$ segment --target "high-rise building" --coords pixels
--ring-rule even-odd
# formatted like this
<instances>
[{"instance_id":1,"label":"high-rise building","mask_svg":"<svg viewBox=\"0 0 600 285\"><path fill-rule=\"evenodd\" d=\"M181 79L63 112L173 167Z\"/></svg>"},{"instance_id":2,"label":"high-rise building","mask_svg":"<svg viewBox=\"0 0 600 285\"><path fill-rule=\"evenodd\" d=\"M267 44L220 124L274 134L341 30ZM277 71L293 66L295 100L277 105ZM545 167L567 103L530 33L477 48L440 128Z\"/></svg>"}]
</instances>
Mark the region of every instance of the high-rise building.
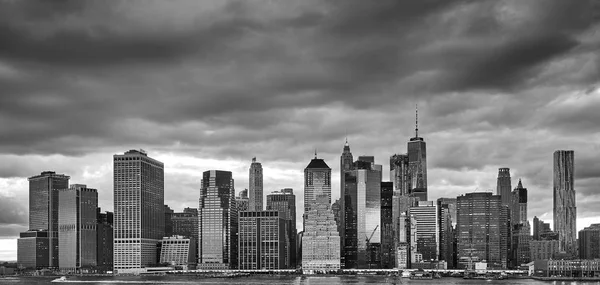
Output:
<instances>
[{"instance_id":1,"label":"high-rise building","mask_svg":"<svg viewBox=\"0 0 600 285\"><path fill-rule=\"evenodd\" d=\"M101 213L101 209L99 207L97 210L97 222L96 229L97 233L96 252L97 261L96 263L98 271L104 272L113 270L113 247L114 243L113 238L113 212L109 212Z\"/></svg>"},{"instance_id":2,"label":"high-rise building","mask_svg":"<svg viewBox=\"0 0 600 285\"><path fill-rule=\"evenodd\" d=\"M439 252L439 239L438 216L438 212L437 205L432 201L419 201L417 207L410 207L409 214L415 218L416 222L417 248L418 253L422 254L424 260L429 261L434 260L438 260Z\"/></svg>"},{"instance_id":3,"label":"high-rise building","mask_svg":"<svg viewBox=\"0 0 600 285\"><path fill-rule=\"evenodd\" d=\"M381 263L380 268L395 268L394 255L395 250L394 245L394 228L392 202L393 204L393 182L381 182L380 190L381 189L380 221L381 225Z\"/></svg>"},{"instance_id":4,"label":"high-rise building","mask_svg":"<svg viewBox=\"0 0 600 285\"><path fill-rule=\"evenodd\" d=\"M517 188L514 189L511 196L511 222L513 225L518 224L523 224L528 221L527 216L527 189L522 186L521 180L519 180Z\"/></svg>"},{"instance_id":5,"label":"high-rise building","mask_svg":"<svg viewBox=\"0 0 600 285\"><path fill-rule=\"evenodd\" d=\"M172 227L172 236L182 236L188 238L193 238L196 242L198 239L198 210L195 208L186 208L181 212L177 212L173 213L171 217Z\"/></svg>"},{"instance_id":6,"label":"high-rise building","mask_svg":"<svg viewBox=\"0 0 600 285\"><path fill-rule=\"evenodd\" d=\"M72 272L84 269L90 269L97 266L97 218L98 194L96 189L89 188L85 185L79 184L72 184L69 189L64 189L59 191L59 264L61 271L70 271Z\"/></svg>"},{"instance_id":7,"label":"high-rise building","mask_svg":"<svg viewBox=\"0 0 600 285\"><path fill-rule=\"evenodd\" d=\"M164 236L165 236L169 237L175 235L173 234L173 230L172 215L174 214L174 210L169 207L168 205L164 205L164 216L165 214L164 221L164 228L165 228L164 232Z\"/></svg>"},{"instance_id":8,"label":"high-rise building","mask_svg":"<svg viewBox=\"0 0 600 285\"><path fill-rule=\"evenodd\" d=\"M579 245L578 249L579 251L579 259L600 259L600 224L591 224L590 226L585 228L579 232L579 237L578 241Z\"/></svg>"},{"instance_id":9,"label":"high-rise building","mask_svg":"<svg viewBox=\"0 0 600 285\"><path fill-rule=\"evenodd\" d=\"M519 180L518 185L512 192L511 207L511 257L512 267L515 268L522 264L528 263L530 259L530 252L529 243L531 240L531 230L529 222L527 218L527 189L522 186L521 180Z\"/></svg>"},{"instance_id":10,"label":"high-rise building","mask_svg":"<svg viewBox=\"0 0 600 285\"><path fill-rule=\"evenodd\" d=\"M169 237L163 237L161 242L160 263L163 264L167 264L185 269L195 269L196 259L195 260L196 242L193 238L176 235Z\"/></svg>"},{"instance_id":11,"label":"high-rise building","mask_svg":"<svg viewBox=\"0 0 600 285\"><path fill-rule=\"evenodd\" d=\"M318 159L315 151L315 158L311 160L311 161L304 170L304 212L305 214L310 210L311 206L315 205L316 197L320 195L326 195L328 198L328 204L331 205L331 168L327 165L323 159Z\"/></svg>"},{"instance_id":12,"label":"high-rise building","mask_svg":"<svg viewBox=\"0 0 600 285\"><path fill-rule=\"evenodd\" d=\"M393 185L395 191L399 191L397 195L410 195L410 186L409 161L407 154L395 154L390 157L390 179L392 180L394 187Z\"/></svg>"},{"instance_id":13,"label":"high-rise building","mask_svg":"<svg viewBox=\"0 0 600 285\"><path fill-rule=\"evenodd\" d=\"M285 188L278 192L274 192L267 196L267 211L280 211L280 217L286 221L288 237L286 240L285 249L284 253L286 261L285 260L286 267L295 268L297 264L296 261L296 252L295 247L297 231L296 226L296 200L292 188Z\"/></svg>"},{"instance_id":14,"label":"high-rise building","mask_svg":"<svg viewBox=\"0 0 600 285\"><path fill-rule=\"evenodd\" d=\"M203 176L201 184L198 215L199 224L198 269L235 269L237 266L237 252L238 214L235 203L234 194L235 196L234 183L232 173L228 171L211 170L203 172Z\"/></svg>"},{"instance_id":15,"label":"high-rise building","mask_svg":"<svg viewBox=\"0 0 600 285\"><path fill-rule=\"evenodd\" d=\"M326 194L321 194L316 197L315 202L306 214L304 230L301 240L302 244L302 269L306 271L320 270L325 271L331 271L340 269L340 239L332 210L329 202L331 198Z\"/></svg>"},{"instance_id":16,"label":"high-rise building","mask_svg":"<svg viewBox=\"0 0 600 285\"><path fill-rule=\"evenodd\" d=\"M290 247L288 221L284 218L285 212L276 210L272 211L268 210L266 211L247 211L239 213L239 269L245 270L268 269L285 269L289 268L289 252Z\"/></svg>"},{"instance_id":17,"label":"high-rise building","mask_svg":"<svg viewBox=\"0 0 600 285\"><path fill-rule=\"evenodd\" d=\"M395 257L396 258L395 263L397 269L406 269L411 268L411 262L417 254L417 223L414 216L407 214L408 211L400 214L398 221L398 230L395 234L397 238Z\"/></svg>"},{"instance_id":18,"label":"high-rise building","mask_svg":"<svg viewBox=\"0 0 600 285\"><path fill-rule=\"evenodd\" d=\"M345 201L344 197L345 187L345 173L349 171L353 170L354 166L353 160L353 156L350 150L350 148L347 138L340 159L340 192L339 207L339 211L337 216L336 214L336 220L338 227L338 231L340 236L340 240L341 260L342 267L345 267L345 255L344 251L345 247L345 229L344 231L345 223Z\"/></svg>"},{"instance_id":19,"label":"high-rise building","mask_svg":"<svg viewBox=\"0 0 600 285\"><path fill-rule=\"evenodd\" d=\"M454 263L454 226L456 222L456 198L440 198L437 200L438 214L439 236L439 260L443 260L447 262L447 268L454 268L455 264Z\"/></svg>"},{"instance_id":20,"label":"high-rise building","mask_svg":"<svg viewBox=\"0 0 600 285\"><path fill-rule=\"evenodd\" d=\"M238 212L244 211L248 211L249 210L249 206L248 189L245 189L239 192L239 196L235 198L236 206Z\"/></svg>"},{"instance_id":21,"label":"high-rise building","mask_svg":"<svg viewBox=\"0 0 600 285\"><path fill-rule=\"evenodd\" d=\"M249 169L249 211L263 211L263 171L262 164L256 161L255 156L252 160L251 165Z\"/></svg>"},{"instance_id":22,"label":"high-rise building","mask_svg":"<svg viewBox=\"0 0 600 285\"><path fill-rule=\"evenodd\" d=\"M507 252L508 224L507 215L508 209L501 204L501 197L488 192L479 192L475 193L469 193L457 197L457 247L458 269L464 268L471 262L487 261L488 267L502 269L507 268Z\"/></svg>"},{"instance_id":23,"label":"high-rise building","mask_svg":"<svg viewBox=\"0 0 600 285\"><path fill-rule=\"evenodd\" d=\"M365 161L357 160L354 164L353 170L345 171L345 187L344 200L345 225L344 258L345 268L369 268L368 257L373 255L368 252L370 244L381 244L381 236L381 171L376 169L374 163L368 159Z\"/></svg>"},{"instance_id":24,"label":"high-rise building","mask_svg":"<svg viewBox=\"0 0 600 285\"><path fill-rule=\"evenodd\" d=\"M163 163L148 156L144 150L130 150L121 155L113 155L114 169L114 255L113 261L115 271L126 271L132 269L148 267L158 263L158 257L157 246L164 234L164 167Z\"/></svg>"},{"instance_id":25,"label":"high-rise building","mask_svg":"<svg viewBox=\"0 0 600 285\"><path fill-rule=\"evenodd\" d=\"M558 150L554 152L554 177L553 181L554 187L553 206L554 218L554 231L558 233L559 237L559 246L561 251L564 251L574 256L576 255L576 198L574 186L574 151L570 150Z\"/></svg>"},{"instance_id":26,"label":"high-rise building","mask_svg":"<svg viewBox=\"0 0 600 285\"><path fill-rule=\"evenodd\" d=\"M421 201L428 201L427 184L426 144L423 138L418 136L418 115L417 117L415 131L415 137L411 138L407 145L410 182L409 189L410 187L410 195L417 198Z\"/></svg>"},{"instance_id":27,"label":"high-rise building","mask_svg":"<svg viewBox=\"0 0 600 285\"><path fill-rule=\"evenodd\" d=\"M50 259L46 262L38 263L48 265L45 267L58 268L59 264L59 244L58 239L59 229L58 225L59 205L59 191L68 188L70 177L50 171L45 171L38 175L29 178L29 227L30 231L48 231L45 233L33 234L29 231L25 235L29 242L33 238L40 240L48 238L48 253L36 253L35 256L46 256ZM35 246L35 250L42 250L46 246ZM19 246L18 250L23 249Z\"/></svg>"},{"instance_id":28,"label":"high-rise building","mask_svg":"<svg viewBox=\"0 0 600 285\"><path fill-rule=\"evenodd\" d=\"M496 195L501 196L502 204L510 207L511 203L511 189L512 191L511 182L510 168L499 168L497 180L497 184Z\"/></svg>"},{"instance_id":29,"label":"high-rise building","mask_svg":"<svg viewBox=\"0 0 600 285\"><path fill-rule=\"evenodd\" d=\"M49 255L50 251L49 232L46 230L31 230L20 233L20 237L17 241L17 264L19 268L28 269L43 269L49 267L51 259Z\"/></svg>"},{"instance_id":30,"label":"high-rise building","mask_svg":"<svg viewBox=\"0 0 600 285\"><path fill-rule=\"evenodd\" d=\"M530 260L532 261L541 260L545 260L554 258L555 254L559 253L559 245L558 240L533 240L529 242L530 252Z\"/></svg>"}]
</instances>

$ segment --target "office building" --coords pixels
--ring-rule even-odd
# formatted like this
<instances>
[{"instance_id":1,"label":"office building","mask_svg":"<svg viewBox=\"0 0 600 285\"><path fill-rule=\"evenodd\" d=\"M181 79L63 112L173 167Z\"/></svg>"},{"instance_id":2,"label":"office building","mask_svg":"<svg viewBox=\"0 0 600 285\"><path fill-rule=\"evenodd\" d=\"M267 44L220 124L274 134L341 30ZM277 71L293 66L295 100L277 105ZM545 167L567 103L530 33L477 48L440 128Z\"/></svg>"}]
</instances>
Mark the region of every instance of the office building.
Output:
<instances>
[{"instance_id":1,"label":"office building","mask_svg":"<svg viewBox=\"0 0 600 285\"><path fill-rule=\"evenodd\" d=\"M426 144L423 138L418 135L418 115L416 118L415 137L411 138L407 145L409 170L410 182L409 186L410 196L417 198L421 201L428 201L427 184Z\"/></svg>"},{"instance_id":2,"label":"office building","mask_svg":"<svg viewBox=\"0 0 600 285\"><path fill-rule=\"evenodd\" d=\"M342 267L345 267L345 255L344 251L345 247L345 229L344 231L345 223L345 201L344 197L345 189L345 173L350 171L354 169L354 162L352 153L347 139L346 140L340 160L340 197L338 205L332 205L336 219L337 225L338 230L340 238L341 262ZM337 211L337 207L339 207L339 211Z\"/></svg>"},{"instance_id":3,"label":"office building","mask_svg":"<svg viewBox=\"0 0 600 285\"><path fill-rule=\"evenodd\" d=\"M239 196L235 198L236 206L238 212L244 211L248 211L249 210L249 206L248 189L245 189L239 192Z\"/></svg>"},{"instance_id":4,"label":"office building","mask_svg":"<svg viewBox=\"0 0 600 285\"><path fill-rule=\"evenodd\" d=\"M580 259L600 259L600 224L592 224L579 232L579 237L578 241L579 247L578 247Z\"/></svg>"},{"instance_id":5,"label":"office building","mask_svg":"<svg viewBox=\"0 0 600 285\"><path fill-rule=\"evenodd\" d=\"M280 211L280 217L286 221L286 231L288 235L286 241L284 254L286 267L295 268L297 264L296 261L296 252L295 248L297 231L296 226L296 200L292 188L285 188L277 192L277 191L267 195L267 211Z\"/></svg>"},{"instance_id":6,"label":"office building","mask_svg":"<svg viewBox=\"0 0 600 285\"><path fill-rule=\"evenodd\" d=\"M508 207L501 205L501 196L486 192L475 192L457 197L457 247L458 269L462 269L472 262L479 262L485 260L489 268L506 269L507 263L508 221L507 217Z\"/></svg>"},{"instance_id":7,"label":"office building","mask_svg":"<svg viewBox=\"0 0 600 285\"><path fill-rule=\"evenodd\" d=\"M89 188L85 185L79 184L72 184L69 189L64 189L59 191L59 264L61 271L72 272L95 268L97 264L97 220L98 194L96 189Z\"/></svg>"},{"instance_id":8,"label":"office building","mask_svg":"<svg viewBox=\"0 0 600 285\"><path fill-rule=\"evenodd\" d=\"M548 232L552 232L549 223L546 223L541 220L536 216L535 216L533 220L533 240L539 240L541 239L541 235Z\"/></svg>"},{"instance_id":9,"label":"office building","mask_svg":"<svg viewBox=\"0 0 600 285\"><path fill-rule=\"evenodd\" d=\"M322 194L317 196L314 204L306 214L305 223L305 229L301 236L302 251L301 255L302 269L307 272L318 270L325 271L340 270L340 239L332 210L329 202L331 198L326 194Z\"/></svg>"},{"instance_id":10,"label":"office building","mask_svg":"<svg viewBox=\"0 0 600 285\"><path fill-rule=\"evenodd\" d=\"M454 255L455 250L454 245L454 226L456 222L456 198L439 198L437 201L439 236L439 255L438 259L446 261L447 265L447 268L454 268L455 264L454 263L455 256Z\"/></svg>"},{"instance_id":11,"label":"office building","mask_svg":"<svg viewBox=\"0 0 600 285\"><path fill-rule=\"evenodd\" d=\"M374 163L368 159L363 160L365 161L357 160L354 164L353 170L347 171L345 173L344 211L345 215L344 238L344 262L345 268L368 268L371 254L368 251L372 249L368 247L371 244L377 244L381 243L381 175L381 171L377 170Z\"/></svg>"},{"instance_id":12,"label":"office building","mask_svg":"<svg viewBox=\"0 0 600 285\"><path fill-rule=\"evenodd\" d=\"M554 259L555 254L559 253L559 245L558 240L531 240L529 243L530 257L530 261L542 260L549 259Z\"/></svg>"},{"instance_id":13,"label":"office building","mask_svg":"<svg viewBox=\"0 0 600 285\"><path fill-rule=\"evenodd\" d=\"M409 163L409 159L407 154L395 154L390 157L390 178L393 183L394 190L399 192L399 195L410 195L410 182Z\"/></svg>"},{"instance_id":14,"label":"office building","mask_svg":"<svg viewBox=\"0 0 600 285\"><path fill-rule=\"evenodd\" d=\"M239 213L239 269L244 270L269 269L286 269L290 267L289 251L291 247L289 237L289 220L285 219L285 211L271 210L265 211L248 211Z\"/></svg>"},{"instance_id":15,"label":"office building","mask_svg":"<svg viewBox=\"0 0 600 285\"><path fill-rule=\"evenodd\" d=\"M263 211L263 171L262 164L256 161L255 156L252 160L251 165L249 169L249 211Z\"/></svg>"},{"instance_id":16,"label":"office building","mask_svg":"<svg viewBox=\"0 0 600 285\"><path fill-rule=\"evenodd\" d=\"M380 268L386 268L390 269L395 267L394 258L395 254L394 239L393 205L393 182L381 182L380 190L381 189L380 221L381 225L381 255L380 259L381 261Z\"/></svg>"},{"instance_id":17,"label":"office building","mask_svg":"<svg viewBox=\"0 0 600 285\"><path fill-rule=\"evenodd\" d=\"M20 237L17 241L17 267L25 269L33 269L37 270L47 268L50 266L50 245L49 232L46 230L32 230L20 233Z\"/></svg>"},{"instance_id":18,"label":"office building","mask_svg":"<svg viewBox=\"0 0 600 285\"><path fill-rule=\"evenodd\" d=\"M48 256L49 260L39 264L47 264L47 267L54 268L58 268L59 264L59 247L58 236L59 232L58 225L59 203L59 191L68 188L70 177L50 171L45 171L40 174L29 178L29 227L30 231L46 231L48 242L48 254L39 253L35 256ZM37 238L40 240L44 239L41 232ZM27 232L26 236L30 239L31 232ZM42 246L35 248L45 248Z\"/></svg>"},{"instance_id":19,"label":"office building","mask_svg":"<svg viewBox=\"0 0 600 285\"><path fill-rule=\"evenodd\" d=\"M174 214L174 210L169 207L168 205L164 205L164 228L165 228L164 232L164 236L171 236L173 235L173 231L172 216Z\"/></svg>"},{"instance_id":20,"label":"office building","mask_svg":"<svg viewBox=\"0 0 600 285\"><path fill-rule=\"evenodd\" d=\"M113 155L114 169L114 256L113 261L115 270L125 272L129 269L137 269L152 266L158 263L158 257L157 246L164 234L164 168L163 163L148 156L144 150L130 150L121 155Z\"/></svg>"},{"instance_id":21,"label":"office building","mask_svg":"<svg viewBox=\"0 0 600 285\"><path fill-rule=\"evenodd\" d=\"M528 263L530 259L530 252L529 243L531 240L531 228L527 216L527 189L523 187L521 179L519 180L518 185L513 191L511 201L511 234L512 238L511 243L511 255L512 267L515 268L522 264Z\"/></svg>"},{"instance_id":22,"label":"office building","mask_svg":"<svg viewBox=\"0 0 600 285\"><path fill-rule=\"evenodd\" d=\"M399 269L407 269L411 268L411 263L415 260L417 253L417 223L414 216L407 214L409 212L402 212L397 221L398 227L397 225L398 230L395 234L397 241L395 245L395 267Z\"/></svg>"},{"instance_id":23,"label":"office building","mask_svg":"<svg viewBox=\"0 0 600 285\"><path fill-rule=\"evenodd\" d=\"M228 171L211 170L203 172L203 176L201 184L198 214L199 224L198 269L235 269L237 266L237 238L238 230L237 225L238 219L234 196L235 195L234 184L232 173Z\"/></svg>"},{"instance_id":24,"label":"office building","mask_svg":"<svg viewBox=\"0 0 600 285\"><path fill-rule=\"evenodd\" d=\"M316 204L316 196L325 195L328 197L328 204L331 205L331 168L325 163L323 159L318 159L315 151L315 158L311 160L311 161L304 170L304 211L305 215L310 210L311 206Z\"/></svg>"},{"instance_id":25,"label":"office building","mask_svg":"<svg viewBox=\"0 0 600 285\"><path fill-rule=\"evenodd\" d=\"M512 199L511 190L512 190L511 181L510 168L499 168L497 180L497 184L496 195L501 196L502 201L502 205L511 206Z\"/></svg>"},{"instance_id":26,"label":"office building","mask_svg":"<svg viewBox=\"0 0 600 285\"><path fill-rule=\"evenodd\" d=\"M554 177L553 181L554 195L553 197L554 231L558 233L560 250L568 253L575 257L576 253L576 233L576 196L574 186L574 151L560 150L554 151Z\"/></svg>"},{"instance_id":27,"label":"office building","mask_svg":"<svg viewBox=\"0 0 600 285\"><path fill-rule=\"evenodd\" d=\"M416 222L417 248L417 252L422 255L423 260L427 261L438 260L439 252L439 238L438 213L437 204L432 201L419 201L417 207L410 207L409 214L415 218Z\"/></svg>"},{"instance_id":28,"label":"office building","mask_svg":"<svg viewBox=\"0 0 600 285\"><path fill-rule=\"evenodd\" d=\"M174 266L178 269L195 269L196 261L195 257L196 247L196 242L193 238L175 235L170 237L163 237L161 242L160 263Z\"/></svg>"},{"instance_id":29,"label":"office building","mask_svg":"<svg viewBox=\"0 0 600 285\"><path fill-rule=\"evenodd\" d=\"M101 209L99 207L97 210L97 221L96 230L97 234L96 243L96 254L97 260L96 265L96 269L101 272L112 271L113 269L113 242L114 244L113 235L113 212L109 212L101 213Z\"/></svg>"}]
</instances>

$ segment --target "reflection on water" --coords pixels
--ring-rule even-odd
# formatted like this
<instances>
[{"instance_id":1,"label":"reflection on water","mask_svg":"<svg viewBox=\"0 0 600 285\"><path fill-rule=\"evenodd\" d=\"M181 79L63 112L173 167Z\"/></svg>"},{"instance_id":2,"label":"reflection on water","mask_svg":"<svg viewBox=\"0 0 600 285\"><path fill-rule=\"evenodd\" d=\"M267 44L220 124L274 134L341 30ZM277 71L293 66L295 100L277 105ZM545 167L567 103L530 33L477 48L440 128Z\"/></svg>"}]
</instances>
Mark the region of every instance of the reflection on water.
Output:
<instances>
[{"instance_id":1,"label":"reflection on water","mask_svg":"<svg viewBox=\"0 0 600 285\"><path fill-rule=\"evenodd\" d=\"M44 284L146 284L227 284L238 285L265 284L269 285L290 284L332 285L341 284L440 284L448 285L459 284L516 284L533 285L537 284L568 285L600 285L600 282L546 282L529 279L516 279L487 281L479 280L466 280L458 278L445 278L434 280L411 280L404 278L389 276L257 276L233 278L203 278L192 276L146 276L142 277L138 276L120 276L118 277L69 277L67 282L50 282L57 277L12 277L0 278L0 284L29 284L33 285Z\"/></svg>"}]
</instances>

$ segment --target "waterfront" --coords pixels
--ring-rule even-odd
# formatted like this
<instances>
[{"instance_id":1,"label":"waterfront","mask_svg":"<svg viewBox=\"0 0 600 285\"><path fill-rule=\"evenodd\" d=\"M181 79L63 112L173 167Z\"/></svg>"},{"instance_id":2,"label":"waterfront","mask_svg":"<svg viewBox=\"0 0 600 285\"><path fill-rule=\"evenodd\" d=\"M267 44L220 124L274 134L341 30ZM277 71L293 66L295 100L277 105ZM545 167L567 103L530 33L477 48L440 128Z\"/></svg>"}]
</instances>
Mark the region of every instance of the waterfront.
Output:
<instances>
[{"instance_id":1,"label":"waterfront","mask_svg":"<svg viewBox=\"0 0 600 285\"><path fill-rule=\"evenodd\" d=\"M233 278L199 278L191 276L117 276L113 277L70 277L68 281L63 283L50 283L57 277L14 277L0 278L0 284L29 284L33 285L44 284L131 284L133 285L140 284L225 284L240 285L263 284L275 285L282 284L324 284L329 284L333 285L340 284L443 284L451 285L470 284L511 284L534 285L538 284L569 285L600 285L599 281L589 282L561 281L539 281L531 279L515 279L484 281L485 280L467 280L459 278L453 278L449 277L435 280L408 280L410 279L391 276L257 276Z\"/></svg>"}]
</instances>

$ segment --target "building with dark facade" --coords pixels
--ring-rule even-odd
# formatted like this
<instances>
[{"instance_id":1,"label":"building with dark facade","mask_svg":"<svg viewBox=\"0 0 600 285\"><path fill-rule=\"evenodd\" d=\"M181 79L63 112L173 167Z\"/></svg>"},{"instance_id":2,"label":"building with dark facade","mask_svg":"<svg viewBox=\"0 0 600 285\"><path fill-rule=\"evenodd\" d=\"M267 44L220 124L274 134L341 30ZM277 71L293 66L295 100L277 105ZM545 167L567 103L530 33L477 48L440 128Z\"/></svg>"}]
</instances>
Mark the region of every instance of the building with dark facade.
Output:
<instances>
[{"instance_id":1,"label":"building with dark facade","mask_svg":"<svg viewBox=\"0 0 600 285\"><path fill-rule=\"evenodd\" d=\"M439 198L437 201L438 218L439 232L439 255L438 260L447 262L447 268L455 268L455 262L454 234L455 236L454 227L456 223L456 198Z\"/></svg>"},{"instance_id":2,"label":"building with dark facade","mask_svg":"<svg viewBox=\"0 0 600 285\"><path fill-rule=\"evenodd\" d=\"M172 216L174 212L175 211L168 206L169 205L164 205L164 216L165 214L164 221L164 228L165 228L164 232L164 236L165 236L169 237L173 235L173 231Z\"/></svg>"},{"instance_id":3,"label":"building with dark facade","mask_svg":"<svg viewBox=\"0 0 600 285\"><path fill-rule=\"evenodd\" d=\"M553 184L554 192L553 201L554 205L553 210L553 215L554 231L558 233L560 250L568 253L575 257L576 253L576 241L577 237L576 226L576 196L574 186L574 151L570 150L558 150L554 152L554 174Z\"/></svg>"},{"instance_id":4,"label":"building with dark facade","mask_svg":"<svg viewBox=\"0 0 600 285\"><path fill-rule=\"evenodd\" d=\"M232 173L228 171L212 170L203 172L203 176L201 184L198 214L199 226L198 234L199 238L198 255L198 269L235 269L237 266L237 255L238 213L236 208L235 199L234 181L232 177Z\"/></svg>"},{"instance_id":5,"label":"building with dark facade","mask_svg":"<svg viewBox=\"0 0 600 285\"><path fill-rule=\"evenodd\" d=\"M95 268L97 264L97 222L98 194L96 189L89 188L85 185L79 184L72 184L69 189L64 189L59 191L59 264L61 271L73 272L83 270L90 270Z\"/></svg>"},{"instance_id":6,"label":"building with dark facade","mask_svg":"<svg viewBox=\"0 0 600 285\"><path fill-rule=\"evenodd\" d=\"M249 211L263 211L263 171L262 164L256 161L256 158L252 158L252 162L249 171Z\"/></svg>"},{"instance_id":7,"label":"building with dark facade","mask_svg":"<svg viewBox=\"0 0 600 285\"><path fill-rule=\"evenodd\" d=\"M541 240L541 235L546 234L544 233L552 232L549 223L546 223L541 220L536 216L533 219L533 234L532 239L535 240Z\"/></svg>"},{"instance_id":8,"label":"building with dark facade","mask_svg":"<svg viewBox=\"0 0 600 285\"><path fill-rule=\"evenodd\" d=\"M97 210L97 218L96 233L97 231L96 254L97 260L96 265L96 269L102 272L112 271L113 267L113 216L114 218L113 212L109 212L101 213L101 209L99 207Z\"/></svg>"},{"instance_id":9,"label":"building with dark facade","mask_svg":"<svg viewBox=\"0 0 600 285\"><path fill-rule=\"evenodd\" d=\"M244 189L239 192L239 197L238 195L235 199L236 203L236 207L238 211L239 212L243 211L247 211L249 210L249 206L248 189Z\"/></svg>"},{"instance_id":10,"label":"building with dark facade","mask_svg":"<svg viewBox=\"0 0 600 285\"><path fill-rule=\"evenodd\" d=\"M239 261L239 269L245 270L268 269L286 269L290 267L289 250L291 249L289 237L289 220L284 218L285 212L276 210L268 211L248 211L239 213L239 251L238 255Z\"/></svg>"},{"instance_id":11,"label":"building with dark facade","mask_svg":"<svg viewBox=\"0 0 600 285\"><path fill-rule=\"evenodd\" d=\"M418 124L416 124L415 133L415 137L411 138L407 145L410 182L409 186L410 190L410 195L417 198L421 201L428 201L427 184L426 144L423 138L418 135ZM418 123L417 119L416 123Z\"/></svg>"},{"instance_id":12,"label":"building with dark facade","mask_svg":"<svg viewBox=\"0 0 600 285\"><path fill-rule=\"evenodd\" d=\"M163 163L148 156L144 150L130 150L121 155L113 155L114 169L114 232L114 270L119 271L124 271L152 266L158 264L158 245L164 234L164 167Z\"/></svg>"},{"instance_id":13,"label":"building with dark facade","mask_svg":"<svg viewBox=\"0 0 600 285\"><path fill-rule=\"evenodd\" d=\"M477 192L475 193L469 193L457 197L457 254L458 268L461 269L466 267L470 260L476 262L486 260L489 268L505 269L507 266L508 219L507 221L507 208L501 204L501 197L488 192Z\"/></svg>"},{"instance_id":14,"label":"building with dark facade","mask_svg":"<svg viewBox=\"0 0 600 285\"><path fill-rule=\"evenodd\" d=\"M46 230L32 230L20 233L20 237L17 241L17 267L24 269L39 269L48 268L50 264L50 245L49 232Z\"/></svg>"},{"instance_id":15,"label":"building with dark facade","mask_svg":"<svg viewBox=\"0 0 600 285\"><path fill-rule=\"evenodd\" d=\"M558 240L533 240L529 242L530 257L530 261L542 260L547 259L553 259L556 254L559 253L559 245Z\"/></svg>"},{"instance_id":16,"label":"building with dark facade","mask_svg":"<svg viewBox=\"0 0 600 285\"><path fill-rule=\"evenodd\" d=\"M394 256L395 256L394 239L393 211L393 182L381 182L381 203L380 207L381 239L380 259L381 261L380 268L386 268L390 269L395 267Z\"/></svg>"},{"instance_id":17,"label":"building with dark facade","mask_svg":"<svg viewBox=\"0 0 600 285\"><path fill-rule=\"evenodd\" d=\"M286 232L288 236L285 241L285 252L284 250L286 268L295 268L297 264L296 261L296 252L295 248L297 231L296 226L296 198L291 188L287 188L273 192L267 196L267 211L280 211L280 217L286 221Z\"/></svg>"},{"instance_id":18,"label":"building with dark facade","mask_svg":"<svg viewBox=\"0 0 600 285\"><path fill-rule=\"evenodd\" d=\"M417 207L410 207L409 213L416 221L417 248L417 252L422 255L423 260L429 261L434 260L438 260L439 252L439 236L438 213L437 205L432 201L419 201Z\"/></svg>"},{"instance_id":19,"label":"building with dark facade","mask_svg":"<svg viewBox=\"0 0 600 285\"><path fill-rule=\"evenodd\" d=\"M518 185L512 192L511 205L511 247L510 245L511 253L511 267L516 268L522 264L528 263L530 260L530 251L529 244L531 240L531 228L527 216L527 189L523 187L521 180L519 180Z\"/></svg>"},{"instance_id":20,"label":"building with dark facade","mask_svg":"<svg viewBox=\"0 0 600 285\"><path fill-rule=\"evenodd\" d=\"M36 252L35 256L42 257L48 256L48 262L42 262L36 264L43 264L50 268L58 268L59 264L59 244L58 240L59 230L58 220L59 210L59 191L69 187L69 176L58 174L52 171L45 171L40 174L29 178L29 227L30 231L25 234L29 241L20 244L24 245L31 241L32 232L38 232L35 239L41 243L45 243L44 239L47 238L48 248L48 253ZM45 248L45 246L35 246L36 250ZM17 250L30 250L19 246ZM30 256L30 254L19 255L22 256ZM44 230L46 233L39 232Z\"/></svg>"},{"instance_id":21,"label":"building with dark facade","mask_svg":"<svg viewBox=\"0 0 600 285\"><path fill-rule=\"evenodd\" d=\"M354 169L354 162L352 153L347 138L343 148L342 156L341 154L340 159L340 197L338 205L331 206L335 214L336 212L335 207L339 207L339 211L336 217L336 221L340 238L341 261L341 265L345 268L345 255L344 251L345 247L345 229L345 201L344 197L345 189L345 173L350 171Z\"/></svg>"},{"instance_id":22,"label":"building with dark facade","mask_svg":"<svg viewBox=\"0 0 600 285\"><path fill-rule=\"evenodd\" d=\"M511 193L512 189L511 182L510 168L499 168L497 180L497 184L496 195L500 196L502 200L501 203L503 205L511 207L512 201L512 197Z\"/></svg>"},{"instance_id":23,"label":"building with dark facade","mask_svg":"<svg viewBox=\"0 0 600 285\"><path fill-rule=\"evenodd\" d=\"M408 154L395 154L390 157L390 179L392 180L394 187L393 185L395 191L399 191L397 195L410 195L410 184L409 163Z\"/></svg>"},{"instance_id":24,"label":"building with dark facade","mask_svg":"<svg viewBox=\"0 0 600 285\"><path fill-rule=\"evenodd\" d=\"M579 232L579 237L578 242L579 246L578 248L579 254L579 258L584 259L600 259L600 224L592 224Z\"/></svg>"}]
</instances>

